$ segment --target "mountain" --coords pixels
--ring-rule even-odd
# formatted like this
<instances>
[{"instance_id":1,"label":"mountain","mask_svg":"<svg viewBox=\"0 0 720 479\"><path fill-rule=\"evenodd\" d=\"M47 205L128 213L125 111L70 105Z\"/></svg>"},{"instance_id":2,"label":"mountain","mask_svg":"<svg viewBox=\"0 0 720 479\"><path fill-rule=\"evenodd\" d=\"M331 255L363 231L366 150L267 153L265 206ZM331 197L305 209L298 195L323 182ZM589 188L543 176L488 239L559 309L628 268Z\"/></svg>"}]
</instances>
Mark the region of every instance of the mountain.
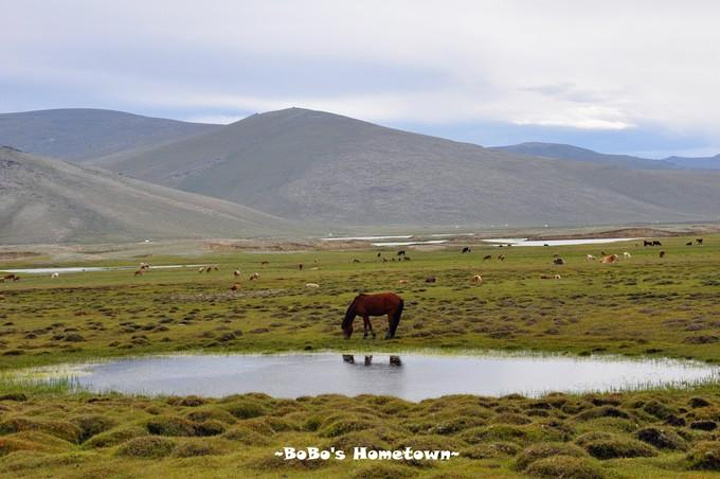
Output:
<instances>
[{"instance_id":1,"label":"mountain","mask_svg":"<svg viewBox=\"0 0 720 479\"><path fill-rule=\"evenodd\" d=\"M340 226L416 225L420 226L509 224L513 226L532 225L607 224L662 221L698 221L719 218L720 174L622 168L579 161L564 161L528 156L396 130L334 114L294 108L252 116L221 128L158 146L118 153L97 160L94 164L148 181L235 202L281 217Z\"/></svg>"},{"instance_id":2,"label":"mountain","mask_svg":"<svg viewBox=\"0 0 720 479\"><path fill-rule=\"evenodd\" d=\"M713 157L682 157L674 156L670 157L665 160L683 168L701 169L712 170L720 170L720 154Z\"/></svg>"},{"instance_id":3,"label":"mountain","mask_svg":"<svg viewBox=\"0 0 720 479\"><path fill-rule=\"evenodd\" d=\"M36 155L55 157L81 162L88 159L140 147L158 144L218 128L218 125L191 123L142 116L116 111L96 109L57 109L0 114L0 145L8 145Z\"/></svg>"},{"instance_id":4,"label":"mountain","mask_svg":"<svg viewBox=\"0 0 720 479\"><path fill-rule=\"evenodd\" d=\"M515 145L491 147L491 149L518 154L548 158L588 162L633 169L675 169L679 166L664 160L654 160L626 155L603 154L595 151L571 145L539 142L528 142Z\"/></svg>"},{"instance_id":5,"label":"mountain","mask_svg":"<svg viewBox=\"0 0 720 479\"><path fill-rule=\"evenodd\" d=\"M285 221L233 203L183 192L123 177L113 173L70 164L60 160L36 157L3 146L0 150L0 244L57 243L69 242L80 243L119 242L167 238L224 238L290 234L296 232L295 228Z\"/></svg>"},{"instance_id":6,"label":"mountain","mask_svg":"<svg viewBox=\"0 0 720 479\"><path fill-rule=\"evenodd\" d=\"M692 158L673 156L660 160L655 160L626 155L605 154L572 145L540 142L528 142L515 145L492 147L491 149L524 155L567 160L581 161L616 166L633 169L685 169L720 170L720 155L710 157Z\"/></svg>"}]
</instances>

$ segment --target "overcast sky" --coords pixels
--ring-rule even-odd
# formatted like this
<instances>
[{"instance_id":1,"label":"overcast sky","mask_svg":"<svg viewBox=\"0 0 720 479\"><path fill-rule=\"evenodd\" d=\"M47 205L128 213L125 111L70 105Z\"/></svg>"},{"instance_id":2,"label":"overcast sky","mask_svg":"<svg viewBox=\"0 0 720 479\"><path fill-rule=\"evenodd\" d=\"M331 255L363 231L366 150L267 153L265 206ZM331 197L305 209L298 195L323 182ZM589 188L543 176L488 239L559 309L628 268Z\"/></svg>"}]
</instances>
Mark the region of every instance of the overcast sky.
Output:
<instances>
[{"instance_id":1,"label":"overcast sky","mask_svg":"<svg viewBox=\"0 0 720 479\"><path fill-rule=\"evenodd\" d=\"M534 141L568 142L608 152L625 152L657 157L673 154L703 155L720 153L720 1L479 0L473 1L380 0L254 1L230 0L0 0L0 112L69 107L107 108L178 119L226 123L254 113L293 106L320 109L401 128L489 145Z\"/></svg>"}]
</instances>

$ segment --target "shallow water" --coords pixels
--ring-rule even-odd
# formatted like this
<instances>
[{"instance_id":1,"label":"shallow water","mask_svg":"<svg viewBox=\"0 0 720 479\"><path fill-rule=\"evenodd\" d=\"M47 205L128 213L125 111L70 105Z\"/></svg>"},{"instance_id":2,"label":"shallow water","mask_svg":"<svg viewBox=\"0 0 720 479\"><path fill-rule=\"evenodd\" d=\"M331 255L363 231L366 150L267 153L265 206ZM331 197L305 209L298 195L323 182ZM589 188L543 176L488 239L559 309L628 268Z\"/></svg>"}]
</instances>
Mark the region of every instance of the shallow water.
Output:
<instances>
[{"instance_id":1,"label":"shallow water","mask_svg":"<svg viewBox=\"0 0 720 479\"><path fill-rule=\"evenodd\" d=\"M540 246L560 246L583 245L600 244L633 241L637 240L637 238L605 238L583 239L549 240L529 240L526 238L498 238L494 239L486 239L481 241L488 243L507 245L535 247Z\"/></svg>"},{"instance_id":2,"label":"shallow water","mask_svg":"<svg viewBox=\"0 0 720 479\"><path fill-rule=\"evenodd\" d=\"M146 357L47 369L41 377L35 370L35 378L68 378L93 391L116 391L134 393L220 397L236 393L261 392L277 397L295 398L299 396L332 393L352 396L364 393L395 396L414 401L450 394L500 395L514 393L535 396L551 391L577 392L590 391L605 391L665 385L677 385L720 380L720 368L694 362L667 360L625 360L614 358L581 358L530 356L465 356L389 355L296 354L291 355L214 355Z\"/></svg>"},{"instance_id":3,"label":"shallow water","mask_svg":"<svg viewBox=\"0 0 720 479\"><path fill-rule=\"evenodd\" d=\"M112 271L123 270L132 270L137 269L137 266L118 266L116 267L58 267L40 268L18 269L11 269L3 270L3 272L29 274L75 273L86 272ZM158 266L151 266L151 269L165 269L188 268L195 268L203 265L160 265Z\"/></svg>"}]
</instances>

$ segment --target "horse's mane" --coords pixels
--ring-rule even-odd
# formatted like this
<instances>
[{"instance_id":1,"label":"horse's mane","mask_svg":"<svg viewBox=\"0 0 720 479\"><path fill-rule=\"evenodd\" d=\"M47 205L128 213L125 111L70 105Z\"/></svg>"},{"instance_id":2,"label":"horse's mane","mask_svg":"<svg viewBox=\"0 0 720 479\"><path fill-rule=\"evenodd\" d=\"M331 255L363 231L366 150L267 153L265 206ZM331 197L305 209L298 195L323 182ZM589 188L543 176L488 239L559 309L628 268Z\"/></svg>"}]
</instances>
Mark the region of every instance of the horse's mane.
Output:
<instances>
[{"instance_id":1,"label":"horse's mane","mask_svg":"<svg viewBox=\"0 0 720 479\"><path fill-rule=\"evenodd\" d=\"M360 295L356 296L348 308L346 312L345 317L342 324L342 329L345 329L350 326L350 325L356 316L356 304L359 299L366 295L362 294L358 294Z\"/></svg>"}]
</instances>

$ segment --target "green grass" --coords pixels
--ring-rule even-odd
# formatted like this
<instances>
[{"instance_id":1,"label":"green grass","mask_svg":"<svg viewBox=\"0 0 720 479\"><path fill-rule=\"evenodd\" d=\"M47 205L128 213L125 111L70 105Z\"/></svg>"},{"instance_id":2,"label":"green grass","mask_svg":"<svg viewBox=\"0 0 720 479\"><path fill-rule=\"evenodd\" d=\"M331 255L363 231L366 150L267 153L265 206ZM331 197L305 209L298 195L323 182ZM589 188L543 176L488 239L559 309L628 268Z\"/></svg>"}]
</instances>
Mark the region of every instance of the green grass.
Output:
<instances>
[{"instance_id":1,"label":"green grass","mask_svg":"<svg viewBox=\"0 0 720 479\"><path fill-rule=\"evenodd\" d=\"M659 259L658 248L635 247L633 242L607 245L500 249L475 245L471 255L460 255L459 250L409 251L411 261L380 263L374 251L316 251L292 253L212 253L202 257L156 256L87 264L115 265L160 264L218 264L220 271L200 274L195 270L155 270L137 278L130 271L33 276L25 274L19 283L0 283L0 371L0 471L0 477L33 477L50 473L57 477L211 477L239 475L265 477L542 477L559 473L578 477L712 477L720 431L700 429L720 420L720 384L610 394L552 395L539 399L458 396L412 403L395 398L322 396L291 401L256 395L218 399L152 398L114 394L94 395L67 382L21 383L10 374L19 368L130 355L184 352L379 351L435 351L446 355L488 350L587 355L594 354L687 358L718 364L720 355L720 236L706 236L704 248L684 246L688 238L662 238L667 257ZM348 446L357 444L397 447L409 445L458 448L462 456L440 464L339 462L304 464L280 462L271 453L283 446ZM339 327L347 305L358 292L395 291L405 299L406 307L396 341L343 339ZM585 254L630 252L633 257L613 265L586 262ZM43 256L0 265L0 270L26 266L63 266ZM242 269L239 294L229 292L237 268ZM373 323L381 338L387 321L377 317ZM568 264L552 266L552 253L559 253ZM475 273L483 276L482 286L469 282ZM246 280L254 270L262 275L258 281ZM304 287L308 281L322 285L318 290ZM423 282L428 275L437 276L434 285ZM549 458L544 451L556 450L563 452ZM539 279L557 273L561 280Z\"/></svg>"}]
</instances>

